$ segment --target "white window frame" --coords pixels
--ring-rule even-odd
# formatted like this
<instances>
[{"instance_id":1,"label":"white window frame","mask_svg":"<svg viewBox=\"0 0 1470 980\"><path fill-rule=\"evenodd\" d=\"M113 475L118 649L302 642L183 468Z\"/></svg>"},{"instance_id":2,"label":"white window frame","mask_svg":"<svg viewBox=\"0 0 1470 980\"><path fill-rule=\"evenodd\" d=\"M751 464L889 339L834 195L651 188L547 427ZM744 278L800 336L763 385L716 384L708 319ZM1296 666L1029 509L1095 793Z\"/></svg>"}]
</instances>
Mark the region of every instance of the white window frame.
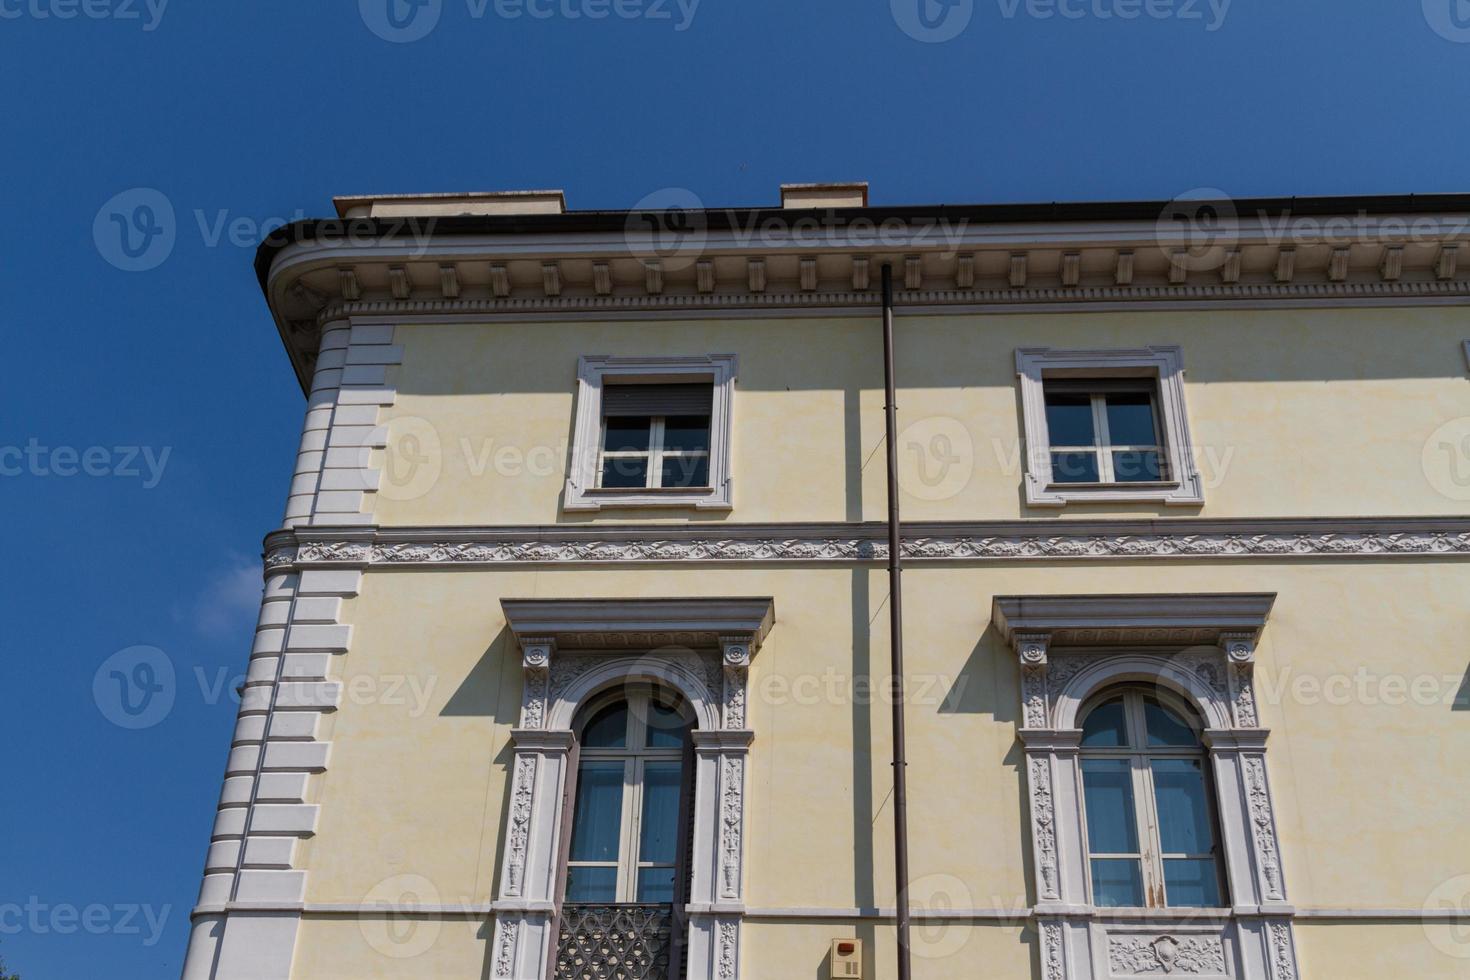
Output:
<instances>
[{"instance_id":1,"label":"white window frame","mask_svg":"<svg viewBox=\"0 0 1470 980\"><path fill-rule=\"evenodd\" d=\"M1090 863L1096 859L1126 858L1139 861L1144 899L1142 907L1183 914L1201 907L1168 904L1163 861L1174 858L1212 861L1218 892L1225 904L1204 909L1228 908L1228 888L1221 859L1220 832L1216 796L1207 751L1202 741L1191 747L1148 745L1142 704L1143 692L1139 684L1125 684L1099 689L1078 712L1078 724L1082 725L1094 709L1119 697L1124 700L1125 723L1129 731L1129 745L1117 747L1079 747L1080 763L1095 759L1127 761L1133 792L1134 831L1141 850L1135 854L1094 853L1089 837L1085 801L1080 831L1083 838L1090 897L1096 892ZM1216 843L1215 854L1165 853L1161 842L1160 821L1152 762L1163 759L1196 761L1201 765L1206 806L1210 816L1210 829ZM1198 724L1197 735L1204 729L1197 713L1184 699L1160 687L1149 694L1190 724Z\"/></svg>"},{"instance_id":2,"label":"white window frame","mask_svg":"<svg viewBox=\"0 0 1470 980\"><path fill-rule=\"evenodd\" d=\"M566 511L596 511L605 508L641 508L672 507L723 510L732 509L731 451L733 390L737 372L737 358L735 354L650 356L590 355L579 358L575 421L571 459L563 502ZM604 426L601 397L610 378L619 383L710 383L712 387L709 452L709 486L703 487L604 488L600 487ZM661 469L661 461L654 456L651 442L650 476Z\"/></svg>"},{"instance_id":3,"label":"white window frame","mask_svg":"<svg viewBox=\"0 0 1470 980\"><path fill-rule=\"evenodd\" d=\"M611 867L617 870L616 893L610 904L637 904L638 872L651 868L678 868L678 862L644 862L641 852L645 772L648 763L673 763L680 766L681 781L690 777L684 769L685 753L683 748L650 747L645 744L647 734L646 719L655 697L652 691L637 690L630 692L619 691L590 705L582 725L583 730L603 709L622 703L627 711L623 749L582 746L579 750L578 768L591 763L605 766L622 765L623 777L618 858L610 862L567 859L564 875L576 867Z\"/></svg>"},{"instance_id":4,"label":"white window frame","mask_svg":"<svg viewBox=\"0 0 1470 980\"><path fill-rule=\"evenodd\" d=\"M1027 504L1034 507L1063 507L1070 503L1151 502L1182 506L1198 506L1204 502L1201 481L1194 458L1184 397L1182 351L1178 346L1155 346L1137 349L1090 350L1023 348L1016 350L1016 369L1020 384L1026 471L1024 477ZM1053 480L1051 453L1068 447L1052 447L1046 419L1045 388L1046 380L1107 381L1122 379L1145 379L1154 383L1155 412L1166 480L1143 482L1058 483ZM1111 475L1111 451L1130 447L1084 447L1098 452L1100 476ZM1105 413L1095 432L1100 442L1107 442Z\"/></svg>"}]
</instances>

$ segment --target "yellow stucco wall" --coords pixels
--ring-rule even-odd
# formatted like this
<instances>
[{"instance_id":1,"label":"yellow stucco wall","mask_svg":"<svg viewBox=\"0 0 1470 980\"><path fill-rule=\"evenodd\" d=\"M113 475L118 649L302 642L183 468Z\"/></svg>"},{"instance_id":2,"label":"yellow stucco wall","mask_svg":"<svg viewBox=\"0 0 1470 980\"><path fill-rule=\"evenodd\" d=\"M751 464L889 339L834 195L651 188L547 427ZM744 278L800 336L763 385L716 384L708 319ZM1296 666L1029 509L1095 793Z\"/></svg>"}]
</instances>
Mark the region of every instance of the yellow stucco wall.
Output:
<instances>
[{"instance_id":1,"label":"yellow stucco wall","mask_svg":"<svg viewBox=\"0 0 1470 980\"><path fill-rule=\"evenodd\" d=\"M1189 419L1206 496L1204 507L1068 507L1064 516L1112 514L1229 517L1454 513L1462 506L1441 492L1450 457L1432 454L1435 473L1425 476L1424 445L1445 421L1470 416L1470 391L1461 344L1470 334L1470 323L1461 307L1403 309L1132 311L1126 313L902 316L898 328L901 446L907 520L990 519L1053 515L1024 506L1018 445L1021 430L1013 351L1022 346L1104 348L1176 345L1183 347ZM399 325L394 340L406 347L403 364L389 370L399 401L385 413L395 448L433 458L426 468L390 459L375 513L382 524L535 524L592 518L559 512L579 354L737 353L741 360L734 407L735 510L730 514L604 511L603 520L801 521L879 519L884 515L880 341L875 317L839 318ZM938 434L963 458L938 500L918 478L919 453Z\"/></svg>"},{"instance_id":2,"label":"yellow stucco wall","mask_svg":"<svg viewBox=\"0 0 1470 980\"><path fill-rule=\"evenodd\" d=\"M1301 909L1419 909L1443 881L1470 872L1470 838L1463 831L1470 781L1447 777L1470 769L1470 697L1457 696L1466 674L1464 635L1470 565L1453 561L1156 562L915 566L906 576L913 877L920 907L929 895L953 908L1026 907L1029 846L1016 726L1018 695L1014 659L987 624L995 594L1274 591L1280 595L1259 651L1258 688L1290 899ZM880 569L834 566L370 571L343 616L354 628L352 651L333 662L347 693L319 736L333 741L330 769L311 783L315 801L323 804L318 834L302 844L310 905L400 898L409 880L421 902L484 903L495 897L508 785L508 739L520 704L520 671L499 606L501 597L773 595L777 623L752 665L750 727L756 731L748 782L746 904L755 909L892 905L889 709L881 698L856 704L852 678L885 676L888 659L885 573ZM308 914L298 940L297 973L308 977L480 977L489 936L483 922L447 921L423 954L386 957L369 940L373 924ZM1462 977L1467 962L1444 953L1418 923L1329 925L1304 921L1297 926L1304 977ZM815 977L834 937L863 935L886 964L890 932L880 923L756 921L746 934L747 977ZM958 951L918 959L918 977L1030 976L1033 951L1024 925L998 923L963 926Z\"/></svg>"}]
</instances>

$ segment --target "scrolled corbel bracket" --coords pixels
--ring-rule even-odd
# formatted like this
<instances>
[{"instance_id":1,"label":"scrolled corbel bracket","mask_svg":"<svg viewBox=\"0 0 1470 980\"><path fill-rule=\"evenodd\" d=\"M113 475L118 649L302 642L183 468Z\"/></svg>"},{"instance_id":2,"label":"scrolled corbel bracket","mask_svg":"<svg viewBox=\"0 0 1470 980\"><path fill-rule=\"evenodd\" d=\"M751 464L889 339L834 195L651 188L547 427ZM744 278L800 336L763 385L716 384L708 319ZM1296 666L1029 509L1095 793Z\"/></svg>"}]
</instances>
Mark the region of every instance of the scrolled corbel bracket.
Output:
<instances>
[{"instance_id":1,"label":"scrolled corbel bracket","mask_svg":"<svg viewBox=\"0 0 1470 980\"><path fill-rule=\"evenodd\" d=\"M556 649L556 639L545 637L524 637L520 641L524 679L523 686L523 702L520 727L527 730L540 729L545 726L549 689L549 678L551 661Z\"/></svg>"},{"instance_id":2,"label":"scrolled corbel bracket","mask_svg":"<svg viewBox=\"0 0 1470 980\"><path fill-rule=\"evenodd\" d=\"M1030 729L1048 728L1047 676L1051 638L1049 633L1019 633L1012 634L1012 644L1019 661L1021 672L1024 727Z\"/></svg>"},{"instance_id":3,"label":"scrolled corbel bracket","mask_svg":"<svg viewBox=\"0 0 1470 980\"><path fill-rule=\"evenodd\" d=\"M1239 728L1256 728L1260 724L1254 692L1253 676L1255 667L1258 631L1223 631L1219 638L1219 645L1225 658L1229 683L1230 706L1234 725Z\"/></svg>"},{"instance_id":4,"label":"scrolled corbel bracket","mask_svg":"<svg viewBox=\"0 0 1470 980\"><path fill-rule=\"evenodd\" d=\"M727 730L740 730L746 727L747 684L752 652L756 638L749 634L719 636L724 679L722 705L723 727Z\"/></svg>"}]
</instances>

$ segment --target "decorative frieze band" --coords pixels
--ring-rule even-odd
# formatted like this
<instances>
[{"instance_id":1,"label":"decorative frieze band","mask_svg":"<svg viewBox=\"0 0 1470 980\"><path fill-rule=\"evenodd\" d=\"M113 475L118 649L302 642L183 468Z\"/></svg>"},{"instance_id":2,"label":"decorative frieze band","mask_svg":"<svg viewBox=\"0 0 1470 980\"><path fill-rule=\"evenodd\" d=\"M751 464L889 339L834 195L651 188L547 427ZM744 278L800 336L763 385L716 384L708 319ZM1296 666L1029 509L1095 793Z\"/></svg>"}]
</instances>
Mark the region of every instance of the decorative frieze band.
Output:
<instances>
[{"instance_id":1,"label":"decorative frieze band","mask_svg":"<svg viewBox=\"0 0 1470 980\"><path fill-rule=\"evenodd\" d=\"M887 559L886 529L880 523L751 525L724 528L718 538L699 526L517 527L479 529L409 528L333 532L320 527L276 532L266 539L266 567L448 565L793 562L880 562ZM905 525L904 557L913 561L1096 561L1100 560L1302 558L1368 559L1470 556L1470 518L1199 520L1185 518L1172 520L963 522Z\"/></svg>"}]
</instances>

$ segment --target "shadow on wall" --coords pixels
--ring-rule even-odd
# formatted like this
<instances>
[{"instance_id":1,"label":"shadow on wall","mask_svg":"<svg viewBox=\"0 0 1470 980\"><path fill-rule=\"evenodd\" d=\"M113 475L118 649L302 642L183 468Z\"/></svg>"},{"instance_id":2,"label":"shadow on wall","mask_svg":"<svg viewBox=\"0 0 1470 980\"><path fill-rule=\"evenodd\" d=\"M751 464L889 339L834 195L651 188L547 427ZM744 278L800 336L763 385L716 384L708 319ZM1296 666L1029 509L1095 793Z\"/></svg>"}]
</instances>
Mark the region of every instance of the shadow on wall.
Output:
<instances>
[{"instance_id":1,"label":"shadow on wall","mask_svg":"<svg viewBox=\"0 0 1470 980\"><path fill-rule=\"evenodd\" d=\"M503 627L459 684L440 712L441 718L488 718L500 729L514 727L519 721L522 683L519 652L510 629ZM482 833L496 842L488 886L478 888L478 899L498 897L505 842L499 830L509 822L510 784L514 753L508 737L487 762L502 783L501 804L496 813L484 813ZM481 974L482 980L488 980L492 972L494 916L487 916L476 928L475 937L483 943L484 955Z\"/></svg>"},{"instance_id":2,"label":"shadow on wall","mask_svg":"<svg viewBox=\"0 0 1470 980\"><path fill-rule=\"evenodd\" d=\"M871 749L872 741L872 709L878 698L867 704L854 697L851 701L853 803L852 807L854 852L853 874L855 904L860 908L871 908L877 905L874 881L873 811L874 793ZM871 593L869 568L856 568L851 573L851 599L852 671L854 676L872 676L871 638L872 622L869 616ZM876 928L871 922L858 922L854 936L864 942L864 975L877 976L873 962ZM830 949L824 962L830 968ZM828 977L831 973L819 973L819 977Z\"/></svg>"}]
</instances>

